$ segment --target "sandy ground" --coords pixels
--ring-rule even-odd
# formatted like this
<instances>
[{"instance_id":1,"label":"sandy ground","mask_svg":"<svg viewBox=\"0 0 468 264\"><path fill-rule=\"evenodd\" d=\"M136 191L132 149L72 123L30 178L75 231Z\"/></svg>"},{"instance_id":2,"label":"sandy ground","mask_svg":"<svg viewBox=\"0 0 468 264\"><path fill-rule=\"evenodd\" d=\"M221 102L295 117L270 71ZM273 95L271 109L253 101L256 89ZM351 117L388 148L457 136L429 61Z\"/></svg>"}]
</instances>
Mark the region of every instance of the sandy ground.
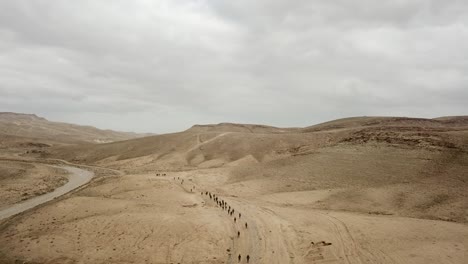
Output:
<instances>
[{"instance_id":1,"label":"sandy ground","mask_svg":"<svg viewBox=\"0 0 468 264\"><path fill-rule=\"evenodd\" d=\"M465 117L444 121L392 118L387 125L379 125L382 118L341 120L313 127L303 129L303 133L292 130L286 134L275 128L229 124L197 127L182 132L108 144L67 146L49 149L52 157L95 166L87 168L100 171L99 166L115 169L95 178L84 188L7 219L0 220L0 263L247 263L247 255L250 263L280 264L293 263L466 263L468 248L468 177L468 136ZM18 184L37 189L34 179L9 176L0 183ZM38 168L18 168L10 164L0 164L9 175L33 175L22 172ZM21 197L21 187L10 195L0 192L1 197ZM214 201L214 195L226 204L228 208L224 208ZM347 128L347 122L359 124ZM155 176L163 172L167 176ZM231 206L235 211L228 212Z\"/></svg>"},{"instance_id":2,"label":"sandy ground","mask_svg":"<svg viewBox=\"0 0 468 264\"><path fill-rule=\"evenodd\" d=\"M468 247L468 226L464 224L381 215L371 215L321 210L308 207L308 200L321 199L329 195L326 191L256 195L242 196L234 190L227 190L223 187L227 177L222 170L202 170L186 172L172 172L163 177L152 174L128 175L95 181L92 185L66 198L1 222L0 227L0 263L239 263L237 256L241 255L240 263L246 263L246 255L250 256L250 263L465 263ZM201 193L208 191L216 195L236 210L231 216L206 195Z\"/></svg>"},{"instance_id":3,"label":"sandy ground","mask_svg":"<svg viewBox=\"0 0 468 264\"><path fill-rule=\"evenodd\" d=\"M51 166L51 167L60 169L65 171L69 174L66 175L68 182L52 191L21 202L20 203L16 203L10 206L0 210L0 220L5 219L14 215L18 214L35 207L43 204L63 195L68 193L73 190L89 182L92 178L94 174L93 172L73 167L65 166Z\"/></svg>"},{"instance_id":4,"label":"sandy ground","mask_svg":"<svg viewBox=\"0 0 468 264\"><path fill-rule=\"evenodd\" d=\"M11 161L4 161L0 160L0 209L5 208L13 204L24 201L36 196L51 192L58 187L63 185L67 182L66 171L62 169L49 166L42 164Z\"/></svg>"}]
</instances>

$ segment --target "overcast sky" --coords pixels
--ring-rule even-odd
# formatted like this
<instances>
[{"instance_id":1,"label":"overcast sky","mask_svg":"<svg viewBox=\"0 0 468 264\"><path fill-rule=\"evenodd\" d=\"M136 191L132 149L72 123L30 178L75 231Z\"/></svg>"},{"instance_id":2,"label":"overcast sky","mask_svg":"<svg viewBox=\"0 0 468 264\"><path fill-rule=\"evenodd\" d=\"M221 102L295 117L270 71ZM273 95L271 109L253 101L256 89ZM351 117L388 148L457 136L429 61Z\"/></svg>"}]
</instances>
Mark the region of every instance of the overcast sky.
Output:
<instances>
[{"instance_id":1,"label":"overcast sky","mask_svg":"<svg viewBox=\"0 0 468 264\"><path fill-rule=\"evenodd\" d=\"M160 133L183 130L194 124L227 122L258 123L285 127L306 126L340 117L370 115L429 117L468 114L468 0L443 0L298 0L292 1L260 0L161 0L104 1L94 0L51 1L47 0L0 0L0 111L34 113L55 121L62 121L118 130Z\"/></svg>"}]
</instances>

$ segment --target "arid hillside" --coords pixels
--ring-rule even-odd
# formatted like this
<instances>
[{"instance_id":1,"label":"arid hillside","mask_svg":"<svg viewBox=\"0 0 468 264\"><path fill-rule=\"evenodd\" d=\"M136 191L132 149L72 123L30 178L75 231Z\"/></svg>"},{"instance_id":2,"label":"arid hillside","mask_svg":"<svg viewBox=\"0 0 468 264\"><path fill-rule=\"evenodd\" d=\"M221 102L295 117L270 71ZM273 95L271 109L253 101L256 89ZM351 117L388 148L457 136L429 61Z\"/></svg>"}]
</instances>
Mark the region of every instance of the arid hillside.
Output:
<instances>
[{"instance_id":1,"label":"arid hillside","mask_svg":"<svg viewBox=\"0 0 468 264\"><path fill-rule=\"evenodd\" d=\"M67 178L64 175L65 171L52 167L37 163L31 163L1 160L0 161L0 208L29 199L36 196L47 193L62 185L67 182Z\"/></svg>"},{"instance_id":2,"label":"arid hillside","mask_svg":"<svg viewBox=\"0 0 468 264\"><path fill-rule=\"evenodd\" d=\"M305 128L278 128L260 125L251 125L224 123L216 125L196 125L185 131L177 133L160 135L119 142L89 146L85 145L69 146L54 148L44 156L59 157L72 161L84 163L97 163L104 165L125 168L124 163L139 160L139 168L147 166L153 168L162 167L176 169L207 167L217 167L234 165L245 160L256 163L262 163L274 160L308 154L322 148L340 145L362 145L384 144L380 146L443 151L448 150L467 151L468 117L455 117L435 119L406 118L392 117L357 117L337 120Z\"/></svg>"},{"instance_id":3,"label":"arid hillside","mask_svg":"<svg viewBox=\"0 0 468 264\"><path fill-rule=\"evenodd\" d=\"M34 191L24 181L37 174L41 168L23 164L24 160L63 159L75 164L85 164L84 168L113 172L95 178L86 186L37 208L0 222L0 263L180 263L345 263L446 263L465 263L468 244L468 117L450 117L431 119L388 117L356 117L337 120L304 128L278 128L266 126L224 123L216 125L197 125L185 131L103 144L54 144L37 152L22 153L16 156L22 162L5 160L2 166L6 177L3 182L10 192L5 196L12 201L22 198L14 188L18 178L22 193Z\"/></svg>"},{"instance_id":4,"label":"arid hillside","mask_svg":"<svg viewBox=\"0 0 468 264\"><path fill-rule=\"evenodd\" d=\"M47 119L31 114L24 114L5 112L0 112L0 135L6 135L26 138L45 139L65 143L104 143L130 139L145 136L140 134L125 132L120 132L109 130L102 130L89 126L83 126L65 123L48 121Z\"/></svg>"},{"instance_id":5,"label":"arid hillside","mask_svg":"<svg viewBox=\"0 0 468 264\"><path fill-rule=\"evenodd\" d=\"M298 131L300 128L281 128L270 126L265 125L247 124L223 123L218 124L198 125L193 126L187 131L194 132L230 132L253 133L258 133L262 134L271 133L282 133Z\"/></svg>"},{"instance_id":6,"label":"arid hillside","mask_svg":"<svg viewBox=\"0 0 468 264\"><path fill-rule=\"evenodd\" d=\"M276 159L288 156L298 148L305 147L315 148L335 143L344 138L348 134L336 132L301 133L293 129L279 129L267 127L255 128L251 125L229 124L229 126L221 124L217 125L196 126L185 131L177 133L160 135L119 142L89 146L81 145L52 148L45 157L63 158L75 162L96 164L123 169L136 169L140 171L148 171L156 169L165 169L178 170L227 166L243 163L243 161L258 163Z\"/></svg>"},{"instance_id":7,"label":"arid hillside","mask_svg":"<svg viewBox=\"0 0 468 264\"><path fill-rule=\"evenodd\" d=\"M183 132L149 137L107 144L67 146L53 148L44 156L124 170L130 173L144 173L162 170L185 170L217 168L229 173L225 192L234 189L247 195L268 194L297 191L331 190L329 195L319 200L309 200L306 205L316 208L347 210L381 214L397 214L409 216L467 222L468 218L465 211L467 207L468 171L468 117L451 117L432 119L389 117L357 117L333 121L305 128L286 129L263 126L235 124L197 125ZM240 188L247 184L250 188Z\"/></svg>"}]
</instances>

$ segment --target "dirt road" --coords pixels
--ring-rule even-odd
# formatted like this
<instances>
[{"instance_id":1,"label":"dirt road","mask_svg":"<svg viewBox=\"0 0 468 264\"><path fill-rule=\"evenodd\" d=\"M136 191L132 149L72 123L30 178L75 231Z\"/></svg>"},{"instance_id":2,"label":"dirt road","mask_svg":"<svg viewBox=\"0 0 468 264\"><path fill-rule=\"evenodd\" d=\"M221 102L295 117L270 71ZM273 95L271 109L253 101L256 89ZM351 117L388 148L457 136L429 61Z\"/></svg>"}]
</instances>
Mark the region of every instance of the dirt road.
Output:
<instances>
[{"instance_id":1,"label":"dirt road","mask_svg":"<svg viewBox=\"0 0 468 264\"><path fill-rule=\"evenodd\" d=\"M61 168L66 170L70 173L68 176L68 182L64 185L58 188L51 192L25 201L4 209L0 211L0 220L4 219L27 210L44 203L49 201L66 193L81 186L86 183L90 181L94 174L93 172L88 171L68 166L51 166L54 167Z\"/></svg>"},{"instance_id":2,"label":"dirt road","mask_svg":"<svg viewBox=\"0 0 468 264\"><path fill-rule=\"evenodd\" d=\"M197 189L202 191L209 190L235 209L234 215L227 216L233 228L225 230L228 234L234 232L233 237L240 231L240 236L234 239L232 254L236 263L239 253L242 258L241 263L245 263L245 255L250 255L250 263L390 263L446 263L462 263L467 246L466 236L468 231L465 225L447 222L381 215L377 216L312 209L298 201L292 204L286 204L278 203L277 197L263 196L238 197L239 193L219 189L214 186L208 187L197 180ZM300 198L306 194L291 192L278 195L282 201ZM317 194L307 193L307 200L324 196L320 192ZM219 207L205 195L202 195L207 203ZM247 221L248 228L244 227ZM239 212L242 216L239 220Z\"/></svg>"}]
</instances>

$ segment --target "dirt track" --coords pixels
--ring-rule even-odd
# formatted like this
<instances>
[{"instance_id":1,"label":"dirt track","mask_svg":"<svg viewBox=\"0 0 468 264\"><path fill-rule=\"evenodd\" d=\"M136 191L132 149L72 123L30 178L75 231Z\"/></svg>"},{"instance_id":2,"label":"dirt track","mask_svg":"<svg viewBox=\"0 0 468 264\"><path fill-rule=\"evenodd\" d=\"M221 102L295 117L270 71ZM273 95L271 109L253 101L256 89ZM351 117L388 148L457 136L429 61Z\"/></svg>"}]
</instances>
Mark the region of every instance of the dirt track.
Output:
<instances>
[{"instance_id":1,"label":"dirt track","mask_svg":"<svg viewBox=\"0 0 468 264\"><path fill-rule=\"evenodd\" d=\"M21 143L15 139L6 146L5 165L0 175L14 181L2 181L3 198L15 194L17 199L3 202L8 205L27 198L24 194L39 194L33 190L50 190L60 185L47 185L48 177L37 177L36 182L27 177L17 178L5 175L40 175L24 166L10 166L9 162L33 161L41 156L45 161L74 166L58 158L80 163L80 167L111 177L100 177L69 195L0 221L0 263L223 263L246 263L249 254L251 263L279 264L292 263L465 263L468 252L467 176L468 162L468 119L464 117L444 121L401 118L352 118L301 129L280 130L276 128L252 125L225 124L196 127L183 132L107 144L47 147L39 156L28 149L14 147ZM206 195L201 195L201 191L214 193L236 210L231 216ZM39 186L42 182L45 188L17 188L12 186ZM42 175L55 176L42 169ZM164 172L166 177L155 175Z\"/></svg>"},{"instance_id":2,"label":"dirt track","mask_svg":"<svg viewBox=\"0 0 468 264\"><path fill-rule=\"evenodd\" d=\"M247 196L239 194L237 190L223 187L225 177L218 171L191 171L187 172L170 173L165 177L158 177L153 174L129 175L103 179L65 199L29 211L14 221L4 222L0 227L0 262L33 261L44 263L238 263L237 257L241 253L241 263L246 263L246 256L250 254L250 263L464 263L467 250L468 227L463 224L380 215L380 216L312 209L300 202L301 197L324 197L323 190L318 195L292 192L272 195L251 194ZM200 194L207 191L217 195L235 209L235 213L231 216L208 197ZM239 221L238 212L242 215Z\"/></svg>"},{"instance_id":3,"label":"dirt track","mask_svg":"<svg viewBox=\"0 0 468 264\"><path fill-rule=\"evenodd\" d=\"M241 198L232 194L216 195L237 211L231 216L225 215L234 227L225 231L234 233L233 249L227 263L237 262L237 257L240 253L244 264L247 253L250 257L250 263L409 263L463 263L468 244L466 239L468 232L467 225L427 220L387 216L371 216L353 213L328 211L324 210L310 209L303 206L279 206L265 197L259 200L253 197ZM202 194L206 203L216 207L220 210L226 212L206 195ZM197 186L194 192L198 194L205 189L201 186ZM295 192L281 194L285 196L295 196ZM242 212L242 217L239 222L238 212ZM241 231L240 236L236 238L237 231ZM248 229L243 225L248 222ZM232 221L235 216L237 221Z\"/></svg>"}]
</instances>

